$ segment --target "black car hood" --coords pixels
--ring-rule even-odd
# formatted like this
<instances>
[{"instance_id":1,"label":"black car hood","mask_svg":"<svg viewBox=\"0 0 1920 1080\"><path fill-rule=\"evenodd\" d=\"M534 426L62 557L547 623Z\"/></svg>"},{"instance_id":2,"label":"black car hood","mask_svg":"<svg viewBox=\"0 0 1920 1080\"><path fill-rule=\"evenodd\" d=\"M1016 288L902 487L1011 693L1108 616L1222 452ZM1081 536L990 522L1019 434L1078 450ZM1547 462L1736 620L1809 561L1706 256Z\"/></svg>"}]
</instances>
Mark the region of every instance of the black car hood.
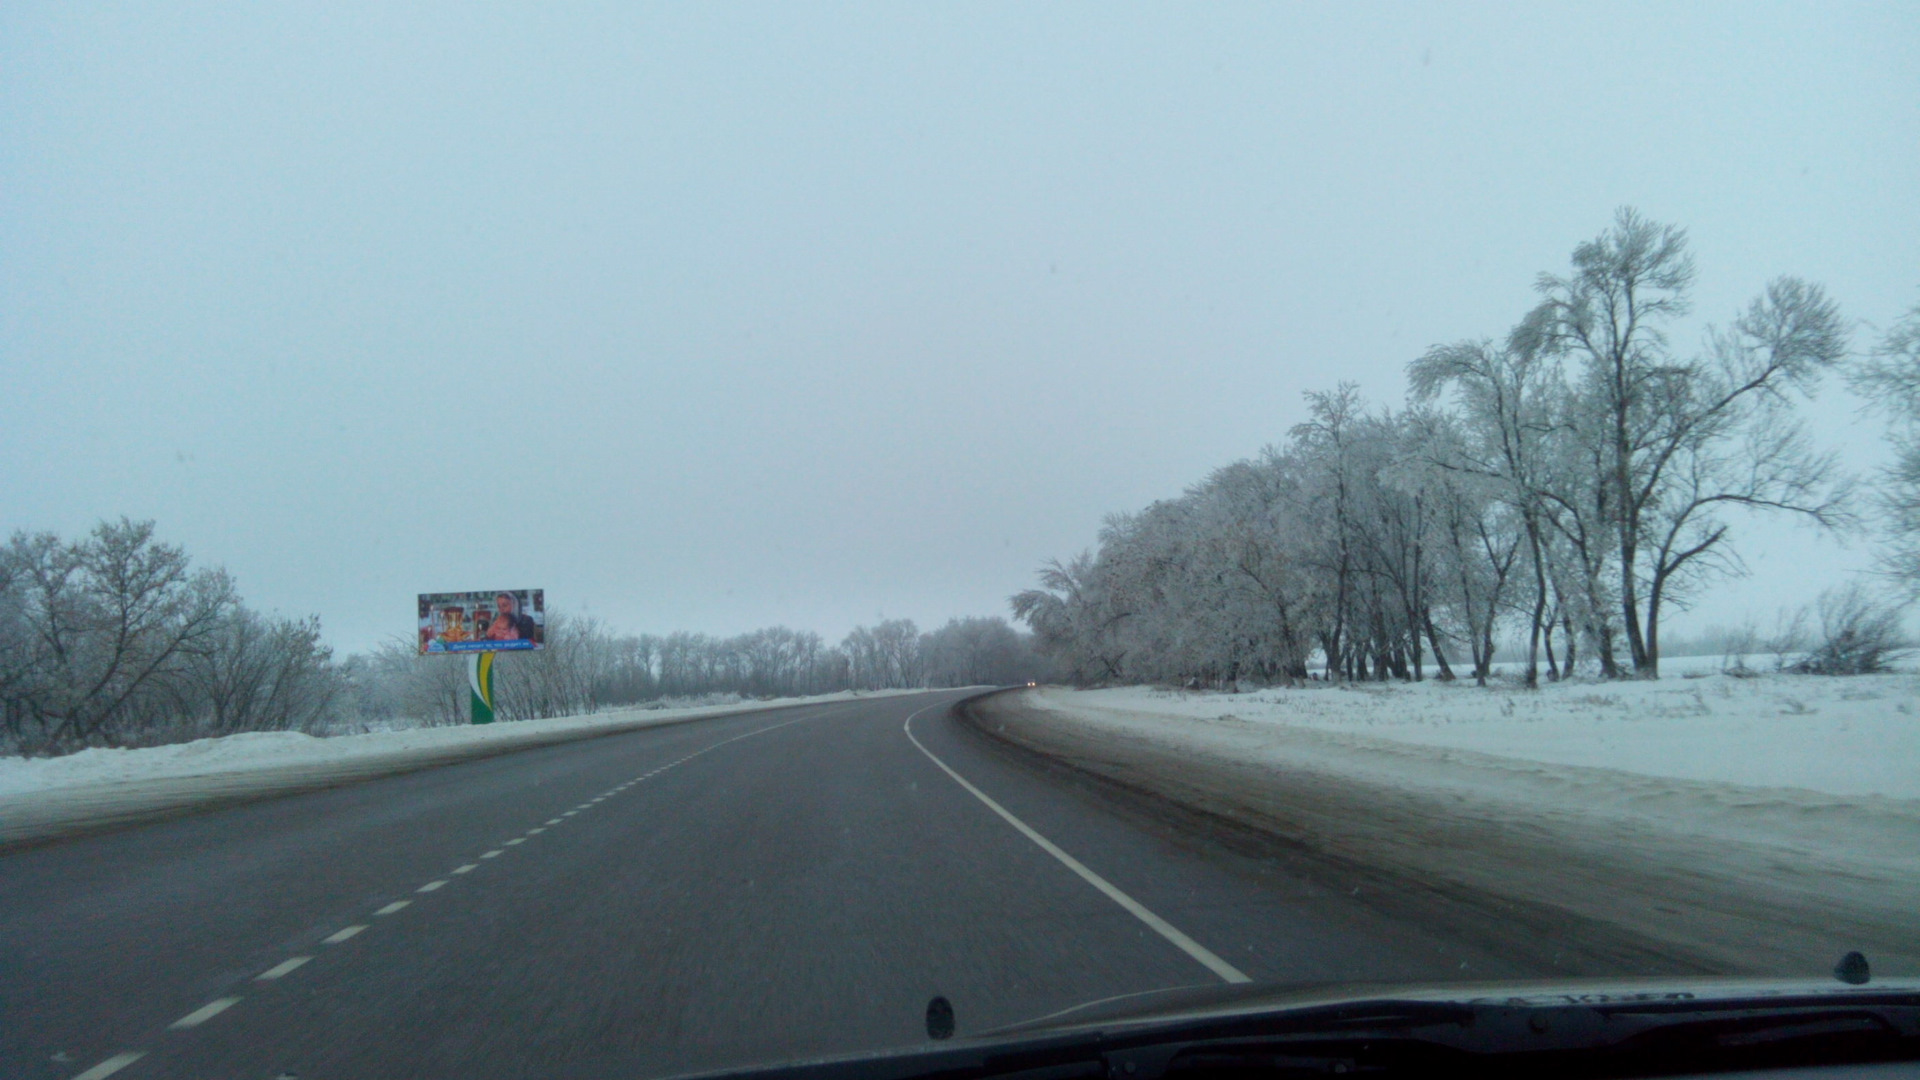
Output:
<instances>
[{"instance_id":1,"label":"black car hood","mask_svg":"<svg viewBox=\"0 0 1920 1080\"><path fill-rule=\"evenodd\" d=\"M941 1076L960 1077L1019 1071L1022 1065L1091 1054L1121 1055L1160 1040L1236 1038L1286 1031L1382 1029L1428 1025L1473 1027L1477 1016L1485 1033L1527 1024L1530 1018L1607 1012L1698 1011L1739 1008L1799 1010L1833 1007L1920 1006L1920 978L1877 978L1869 985L1849 985L1830 979L1740 979L1691 977L1658 979L1595 979L1414 984L1355 984L1181 987L1103 999L1009 1025L973 1032L966 1031L966 1001L955 1002L961 1033L950 1039L861 1053L816 1057L678 1074L677 1080L890 1080ZM635 1058L581 1064L552 1075L567 1078L659 1076L658 1065ZM915 1012L925 1003L902 1003Z\"/></svg>"},{"instance_id":2,"label":"black car hood","mask_svg":"<svg viewBox=\"0 0 1920 1080\"><path fill-rule=\"evenodd\" d=\"M1685 978L1527 980L1427 984L1339 983L1282 986L1253 984L1180 987L1104 999L975 1034L978 1039L1000 1039L1029 1035L1122 1030L1205 1020L1220 1020L1388 1001L1465 1007L1496 1005L1531 1008L1692 1001L1699 1003L1796 1000L1837 1001L1869 995L1920 995L1920 978L1881 978L1866 986L1844 984L1830 978L1790 980L1689 977Z\"/></svg>"}]
</instances>

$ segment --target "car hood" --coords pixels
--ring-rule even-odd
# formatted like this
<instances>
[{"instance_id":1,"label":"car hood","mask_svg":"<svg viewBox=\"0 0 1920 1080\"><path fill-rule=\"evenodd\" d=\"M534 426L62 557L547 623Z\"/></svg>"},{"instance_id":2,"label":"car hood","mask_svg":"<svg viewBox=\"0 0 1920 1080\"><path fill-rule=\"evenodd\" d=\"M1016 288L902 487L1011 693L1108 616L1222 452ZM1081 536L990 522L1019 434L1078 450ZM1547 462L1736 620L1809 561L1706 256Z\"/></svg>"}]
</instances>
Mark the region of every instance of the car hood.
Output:
<instances>
[{"instance_id":1,"label":"car hood","mask_svg":"<svg viewBox=\"0 0 1920 1080\"><path fill-rule=\"evenodd\" d=\"M1920 994L1920 978L1877 978L1869 985L1848 985L1832 979L1775 979L1689 977L1624 979L1614 978L1428 983L1347 983L1178 987L1102 999L972 1035L980 1040L1094 1030L1117 1032L1138 1027L1306 1011L1385 1002L1473 1007L1494 1005L1521 1008L1548 1008L1572 1006L1617 1006L1659 1002L1819 1001Z\"/></svg>"},{"instance_id":2,"label":"car hood","mask_svg":"<svg viewBox=\"0 0 1920 1080\"><path fill-rule=\"evenodd\" d=\"M1717 1008L1800 1009L1920 1003L1920 978L1877 978L1869 985L1850 985L1831 979L1743 979L1690 977L1395 984L1181 987L1098 1000L1014 1024L968 1032L966 1000L954 1002L961 1033L950 1039L860 1053L815 1057L678 1074L678 1080L873 1080L994 1074L1017 1062L1056 1059L1062 1054L1118 1054L1159 1041L1240 1037L1283 1031L1385 1029L1428 1025L1477 1027L1487 1035L1528 1023L1540 1014L1713 1010ZM605 1071L586 1067L561 1074L568 1077L633 1076L651 1069Z\"/></svg>"}]
</instances>

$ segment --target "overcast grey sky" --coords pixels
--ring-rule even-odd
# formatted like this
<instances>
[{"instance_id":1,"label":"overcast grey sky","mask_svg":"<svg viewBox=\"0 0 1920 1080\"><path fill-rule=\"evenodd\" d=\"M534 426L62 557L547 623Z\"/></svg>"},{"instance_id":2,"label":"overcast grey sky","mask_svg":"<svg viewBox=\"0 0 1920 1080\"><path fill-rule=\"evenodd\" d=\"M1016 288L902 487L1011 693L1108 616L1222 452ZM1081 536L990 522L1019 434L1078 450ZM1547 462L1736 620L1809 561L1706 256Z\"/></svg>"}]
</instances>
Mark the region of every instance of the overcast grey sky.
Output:
<instances>
[{"instance_id":1,"label":"overcast grey sky","mask_svg":"<svg viewBox=\"0 0 1920 1080\"><path fill-rule=\"evenodd\" d=\"M1920 294L1920 5L1692 5L724 5L44 5L13 0L0 14L0 527L78 532L103 516L151 517L201 560L226 564L257 607L319 615L344 650L410 629L417 590L544 586L554 606L602 615L624 630L733 632L776 622L838 634L877 617L999 613L1041 560L1090 545L1103 513L1141 507L1284 435L1303 415L1301 392L1353 378L1373 400L1399 404L1405 364L1432 342L1502 333L1531 303L1530 285L1627 204L1690 229L1701 273L1693 338L1783 271L1824 283L1850 316L1887 325ZM1761 525L1741 545L1760 575L1724 591L1682 624L1766 617L1866 559L1796 529ZM1836 385L1819 407L1820 435L1865 468L1882 449Z\"/></svg>"}]
</instances>

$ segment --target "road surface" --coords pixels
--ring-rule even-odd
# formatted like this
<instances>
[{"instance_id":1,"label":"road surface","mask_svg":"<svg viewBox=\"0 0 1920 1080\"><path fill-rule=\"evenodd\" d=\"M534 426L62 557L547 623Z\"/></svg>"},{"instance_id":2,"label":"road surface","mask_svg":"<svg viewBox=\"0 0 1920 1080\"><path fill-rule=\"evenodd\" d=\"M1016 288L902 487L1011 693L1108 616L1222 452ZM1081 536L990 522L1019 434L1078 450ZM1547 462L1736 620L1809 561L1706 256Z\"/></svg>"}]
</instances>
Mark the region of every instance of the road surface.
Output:
<instances>
[{"instance_id":1,"label":"road surface","mask_svg":"<svg viewBox=\"0 0 1920 1080\"><path fill-rule=\"evenodd\" d=\"M1118 995L1230 981L1422 980L1547 974L1537 966L1368 910L1335 884L1162 823L999 747L949 714L962 691L759 711L560 745L251 804L0 856L0 1076L19 1079L492 1077L612 1073L641 1076L924 1042L924 1005L936 993L951 999L963 1034Z\"/></svg>"}]
</instances>

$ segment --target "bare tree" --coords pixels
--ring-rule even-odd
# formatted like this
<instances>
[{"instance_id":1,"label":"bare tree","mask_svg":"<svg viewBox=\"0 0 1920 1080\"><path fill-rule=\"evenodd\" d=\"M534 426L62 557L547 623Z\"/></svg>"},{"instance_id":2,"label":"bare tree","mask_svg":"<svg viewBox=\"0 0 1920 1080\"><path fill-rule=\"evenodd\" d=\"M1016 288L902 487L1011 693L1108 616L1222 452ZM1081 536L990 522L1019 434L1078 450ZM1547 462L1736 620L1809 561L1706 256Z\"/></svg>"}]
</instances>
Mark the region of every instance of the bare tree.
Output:
<instances>
[{"instance_id":1,"label":"bare tree","mask_svg":"<svg viewBox=\"0 0 1920 1080\"><path fill-rule=\"evenodd\" d=\"M153 523L124 520L100 523L84 541L64 542L52 534L15 534L4 554L10 638L6 643L5 715L9 737L26 750L41 752L116 741L146 703L142 698L181 678L187 657L214 646L214 638L237 603L230 578L220 570L194 570L182 549L155 541Z\"/></svg>"},{"instance_id":2,"label":"bare tree","mask_svg":"<svg viewBox=\"0 0 1920 1080\"><path fill-rule=\"evenodd\" d=\"M1848 374L1851 384L1888 418L1895 460L1881 471L1876 501L1887 546L1882 555L1882 568L1903 582L1910 593L1920 594L1920 305L1915 305L1875 346L1867 359Z\"/></svg>"},{"instance_id":3,"label":"bare tree","mask_svg":"<svg viewBox=\"0 0 1920 1080\"><path fill-rule=\"evenodd\" d=\"M190 736L227 734L246 731L323 731L345 686L331 660L332 650L322 643L318 617L295 620L268 618L241 608L232 611L212 637L210 648L189 651L172 701L181 727Z\"/></svg>"},{"instance_id":4,"label":"bare tree","mask_svg":"<svg viewBox=\"0 0 1920 1080\"><path fill-rule=\"evenodd\" d=\"M1310 419L1291 431L1294 447L1312 473L1306 507L1323 521L1317 531L1324 545L1318 562L1333 583L1329 621L1321 626L1321 644L1330 678L1352 674L1348 652L1349 625L1354 621L1355 590L1353 429L1364 409L1356 385L1344 382L1330 393L1308 392Z\"/></svg>"},{"instance_id":5,"label":"bare tree","mask_svg":"<svg viewBox=\"0 0 1920 1080\"><path fill-rule=\"evenodd\" d=\"M1851 675L1882 673L1891 669L1891 664L1913 650L1902 629L1902 605L1875 598L1857 582L1824 593L1817 605L1818 634L1805 655L1788 666L1790 670L1808 674ZM1796 618L1796 633L1805 620L1804 614Z\"/></svg>"},{"instance_id":6,"label":"bare tree","mask_svg":"<svg viewBox=\"0 0 1920 1080\"><path fill-rule=\"evenodd\" d=\"M1845 354L1846 336L1836 307L1818 287L1790 278L1775 279L1726 332L1712 335L1708 356L1684 361L1671 354L1664 326L1687 312L1694 269L1683 229L1655 224L1624 208L1609 231L1575 249L1570 277L1543 276L1538 286L1545 298L1513 336L1519 349L1572 354L1583 364L1582 402L1595 421L1589 429L1605 439L1603 456L1617 543L1621 614L1635 673L1657 677L1660 610L1691 577L1731 567L1724 544L1728 530L1716 511L1731 505L1791 511L1830 524L1842 515L1831 459L1812 453L1784 406L1791 391L1808 392L1819 374Z\"/></svg>"},{"instance_id":7,"label":"bare tree","mask_svg":"<svg viewBox=\"0 0 1920 1080\"><path fill-rule=\"evenodd\" d=\"M1534 600L1531 606L1525 685L1538 686L1538 660L1549 599L1546 528L1545 487L1548 479L1554 402L1563 390L1542 353L1511 340L1501 346L1483 339L1434 347L1409 366L1410 394L1415 401L1431 401L1449 386L1453 387L1465 438L1448 440L1449 454L1433 461L1438 468L1468 471L1491 482L1521 523L1534 583Z\"/></svg>"}]
</instances>

